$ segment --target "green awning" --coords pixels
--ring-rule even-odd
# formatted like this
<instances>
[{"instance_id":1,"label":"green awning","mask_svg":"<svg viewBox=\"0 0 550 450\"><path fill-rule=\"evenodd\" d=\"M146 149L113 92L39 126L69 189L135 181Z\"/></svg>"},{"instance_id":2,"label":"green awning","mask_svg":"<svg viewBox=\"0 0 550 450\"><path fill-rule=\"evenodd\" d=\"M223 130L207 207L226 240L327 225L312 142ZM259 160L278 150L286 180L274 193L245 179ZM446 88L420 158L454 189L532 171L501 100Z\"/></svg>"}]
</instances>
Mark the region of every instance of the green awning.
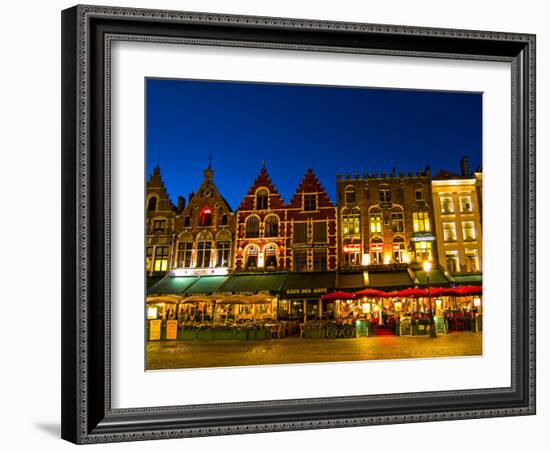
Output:
<instances>
[{"instance_id":1,"label":"green awning","mask_svg":"<svg viewBox=\"0 0 550 450\"><path fill-rule=\"evenodd\" d=\"M454 274L451 276L451 280L456 283L459 284L482 285L482 274L480 273L474 274L470 273L467 273L463 274Z\"/></svg>"},{"instance_id":2,"label":"green awning","mask_svg":"<svg viewBox=\"0 0 550 450\"><path fill-rule=\"evenodd\" d=\"M215 292L228 278L228 276L201 276L191 285L186 289L184 293L185 295L194 294L211 294Z\"/></svg>"},{"instance_id":3,"label":"green awning","mask_svg":"<svg viewBox=\"0 0 550 450\"><path fill-rule=\"evenodd\" d=\"M147 289L149 289L162 279L165 277L152 276L151 277L147 277Z\"/></svg>"},{"instance_id":4,"label":"green awning","mask_svg":"<svg viewBox=\"0 0 550 450\"><path fill-rule=\"evenodd\" d=\"M282 285L287 275L286 273L279 273L265 274L261 273L259 274L235 274L229 277L227 281L218 289L218 292L239 293L255 293L262 292L279 293Z\"/></svg>"},{"instance_id":5,"label":"green awning","mask_svg":"<svg viewBox=\"0 0 550 450\"><path fill-rule=\"evenodd\" d=\"M399 289L413 286L413 284L410 276L407 270L400 270L396 271L386 271L368 272L368 287L382 289Z\"/></svg>"},{"instance_id":6,"label":"green awning","mask_svg":"<svg viewBox=\"0 0 550 450\"><path fill-rule=\"evenodd\" d=\"M336 278L336 290L359 290L364 288L364 277L363 272L358 272L356 273L339 273Z\"/></svg>"},{"instance_id":7,"label":"green awning","mask_svg":"<svg viewBox=\"0 0 550 450\"><path fill-rule=\"evenodd\" d=\"M179 294L186 290L190 286L199 278L192 275L192 277L166 277L161 280L148 289L148 295L163 294Z\"/></svg>"},{"instance_id":8,"label":"green awning","mask_svg":"<svg viewBox=\"0 0 550 450\"><path fill-rule=\"evenodd\" d=\"M430 272L430 285L434 285L449 286L450 281L444 274L440 269L435 269ZM426 285L426 274L424 270L414 270L414 285Z\"/></svg>"},{"instance_id":9,"label":"green awning","mask_svg":"<svg viewBox=\"0 0 550 450\"><path fill-rule=\"evenodd\" d=\"M309 273L303 272L301 273L289 273L283 286L281 294L284 298L304 298L308 297L315 298L319 297L324 294L333 290L335 285L335 272L313 272Z\"/></svg>"}]
</instances>

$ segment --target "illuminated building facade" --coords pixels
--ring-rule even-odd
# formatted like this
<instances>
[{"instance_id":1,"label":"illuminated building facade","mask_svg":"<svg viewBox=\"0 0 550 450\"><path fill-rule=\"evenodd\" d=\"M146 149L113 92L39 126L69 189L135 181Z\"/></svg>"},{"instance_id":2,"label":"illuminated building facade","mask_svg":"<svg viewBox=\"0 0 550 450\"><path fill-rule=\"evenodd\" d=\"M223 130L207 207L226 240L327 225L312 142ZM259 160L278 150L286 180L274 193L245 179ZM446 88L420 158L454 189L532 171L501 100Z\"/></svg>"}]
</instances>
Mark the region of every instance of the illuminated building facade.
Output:
<instances>
[{"instance_id":1,"label":"illuminated building facade","mask_svg":"<svg viewBox=\"0 0 550 450\"><path fill-rule=\"evenodd\" d=\"M194 274L209 274L226 272L233 266L234 214L230 206L218 190L214 182L214 172L210 165L204 172L203 181L196 193L190 193L188 203L177 216L175 228L176 234L174 253L175 258L171 267L183 273Z\"/></svg>"},{"instance_id":2,"label":"illuminated building facade","mask_svg":"<svg viewBox=\"0 0 550 450\"><path fill-rule=\"evenodd\" d=\"M146 269L148 276L159 276L165 274L171 266L173 258L173 254L174 234L177 209L170 200L164 183L161 176L160 167L155 167L151 176L147 182L146 205Z\"/></svg>"},{"instance_id":3,"label":"illuminated building facade","mask_svg":"<svg viewBox=\"0 0 550 450\"><path fill-rule=\"evenodd\" d=\"M444 171L440 171L432 180L433 203L435 218L435 228L438 244L439 260L441 264L449 274L453 275L469 273L480 273L482 265L482 238L481 207L482 175L481 170L471 174L468 167L468 160L464 156L461 160L461 169L460 174Z\"/></svg>"},{"instance_id":4,"label":"illuminated building facade","mask_svg":"<svg viewBox=\"0 0 550 450\"><path fill-rule=\"evenodd\" d=\"M283 200L269 177L266 168L263 167L236 211L235 270L245 270L249 271L262 270L268 270L275 271L288 269L290 265L290 259L287 254L287 210Z\"/></svg>"},{"instance_id":5,"label":"illuminated building facade","mask_svg":"<svg viewBox=\"0 0 550 450\"><path fill-rule=\"evenodd\" d=\"M338 239L340 252L340 269L352 269L364 267L399 265L436 259L435 238L433 231L433 217L431 181L430 171L428 166L425 171L414 174L410 172L406 175L402 172L364 174L361 178L358 173L353 175L337 176L338 215L339 227Z\"/></svg>"}]
</instances>

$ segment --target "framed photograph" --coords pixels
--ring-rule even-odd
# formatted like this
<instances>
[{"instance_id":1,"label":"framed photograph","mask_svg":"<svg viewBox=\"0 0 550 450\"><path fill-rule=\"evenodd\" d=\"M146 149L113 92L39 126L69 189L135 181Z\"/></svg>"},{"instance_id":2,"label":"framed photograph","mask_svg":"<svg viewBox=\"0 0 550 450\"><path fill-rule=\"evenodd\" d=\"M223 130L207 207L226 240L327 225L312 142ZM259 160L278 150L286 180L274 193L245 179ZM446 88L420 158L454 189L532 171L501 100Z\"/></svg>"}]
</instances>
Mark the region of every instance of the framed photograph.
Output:
<instances>
[{"instance_id":1,"label":"framed photograph","mask_svg":"<svg viewBox=\"0 0 550 450\"><path fill-rule=\"evenodd\" d=\"M535 414L535 35L91 6L76 6L62 12L62 258L62 437L76 444Z\"/></svg>"}]
</instances>

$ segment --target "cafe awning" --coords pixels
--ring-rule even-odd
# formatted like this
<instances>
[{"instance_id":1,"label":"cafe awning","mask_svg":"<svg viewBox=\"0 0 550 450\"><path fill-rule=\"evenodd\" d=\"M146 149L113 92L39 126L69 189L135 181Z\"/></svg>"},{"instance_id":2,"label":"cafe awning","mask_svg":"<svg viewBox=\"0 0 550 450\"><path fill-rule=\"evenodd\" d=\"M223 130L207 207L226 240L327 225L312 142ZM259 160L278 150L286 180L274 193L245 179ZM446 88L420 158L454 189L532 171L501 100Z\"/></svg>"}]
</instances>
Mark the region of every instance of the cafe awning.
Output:
<instances>
[{"instance_id":1,"label":"cafe awning","mask_svg":"<svg viewBox=\"0 0 550 450\"><path fill-rule=\"evenodd\" d=\"M337 274L336 279L336 284L335 288L339 290L354 290L352 291L363 289L364 285L364 277L363 272L357 272L355 273L341 273Z\"/></svg>"},{"instance_id":2,"label":"cafe awning","mask_svg":"<svg viewBox=\"0 0 550 450\"><path fill-rule=\"evenodd\" d=\"M301 272L299 273L289 273L282 288L281 294L283 298L318 298L322 295L333 290L335 285L335 272Z\"/></svg>"},{"instance_id":3,"label":"cafe awning","mask_svg":"<svg viewBox=\"0 0 550 450\"><path fill-rule=\"evenodd\" d=\"M190 286L196 281L197 281L198 277L165 277L157 283L148 289L148 295L165 294L179 294L186 290Z\"/></svg>"},{"instance_id":4,"label":"cafe awning","mask_svg":"<svg viewBox=\"0 0 550 450\"><path fill-rule=\"evenodd\" d=\"M184 293L185 295L200 294L211 294L217 291L220 286L228 280L228 276L202 276L198 278L195 282L186 289Z\"/></svg>"},{"instance_id":5,"label":"cafe awning","mask_svg":"<svg viewBox=\"0 0 550 450\"><path fill-rule=\"evenodd\" d=\"M161 280L164 278L161 276L153 276L151 277L147 277L147 289L149 289Z\"/></svg>"},{"instance_id":6,"label":"cafe awning","mask_svg":"<svg viewBox=\"0 0 550 450\"><path fill-rule=\"evenodd\" d=\"M466 273L462 274L455 273L450 277L453 282L458 284L481 285L482 283L482 274L480 273L474 274L470 273Z\"/></svg>"},{"instance_id":7,"label":"cafe awning","mask_svg":"<svg viewBox=\"0 0 550 450\"><path fill-rule=\"evenodd\" d=\"M279 273L265 274L261 273L259 274L235 274L229 277L226 282L218 288L218 292L239 293L250 293L267 292L278 293L282 286L286 277L286 273Z\"/></svg>"},{"instance_id":8,"label":"cafe awning","mask_svg":"<svg viewBox=\"0 0 550 450\"><path fill-rule=\"evenodd\" d=\"M383 271L369 272L367 277L365 277L367 282L368 287L387 290L399 289L409 287L413 285L410 275L407 270L397 270L395 271Z\"/></svg>"},{"instance_id":9,"label":"cafe awning","mask_svg":"<svg viewBox=\"0 0 550 450\"><path fill-rule=\"evenodd\" d=\"M430 271L429 277L430 281L430 285L435 286L449 286L450 281L440 269L436 267L436 269ZM414 284L426 286L427 282L426 277L426 272L423 270L414 270Z\"/></svg>"}]
</instances>

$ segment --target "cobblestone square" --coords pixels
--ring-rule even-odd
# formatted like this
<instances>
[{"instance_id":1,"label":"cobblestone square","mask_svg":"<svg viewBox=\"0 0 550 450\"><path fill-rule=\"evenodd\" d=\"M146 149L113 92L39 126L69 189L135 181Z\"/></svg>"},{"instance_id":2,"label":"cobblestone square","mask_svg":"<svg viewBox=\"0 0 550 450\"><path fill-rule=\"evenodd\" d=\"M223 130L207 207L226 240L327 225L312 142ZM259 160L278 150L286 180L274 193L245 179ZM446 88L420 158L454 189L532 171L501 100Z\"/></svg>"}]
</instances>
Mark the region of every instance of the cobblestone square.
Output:
<instances>
[{"instance_id":1,"label":"cobblestone square","mask_svg":"<svg viewBox=\"0 0 550 450\"><path fill-rule=\"evenodd\" d=\"M147 370L187 368L216 367L322 362L336 362L391 359L407 359L445 357L477 356L482 354L482 333L462 332L439 335L435 340L425 336L400 336L388 335L363 338L339 339L311 339L287 338L262 341L169 341L151 342L147 344Z\"/></svg>"}]
</instances>

